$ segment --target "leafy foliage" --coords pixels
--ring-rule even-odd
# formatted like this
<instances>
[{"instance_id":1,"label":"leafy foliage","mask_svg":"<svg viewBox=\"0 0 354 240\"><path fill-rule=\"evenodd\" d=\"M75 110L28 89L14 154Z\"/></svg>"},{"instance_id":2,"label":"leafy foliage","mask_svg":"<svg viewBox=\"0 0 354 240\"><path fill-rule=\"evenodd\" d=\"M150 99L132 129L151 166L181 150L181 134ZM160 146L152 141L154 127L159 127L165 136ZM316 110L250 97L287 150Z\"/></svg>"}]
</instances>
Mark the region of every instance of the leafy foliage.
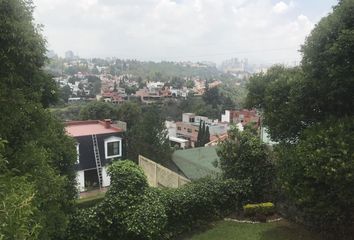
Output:
<instances>
[{"instance_id":1,"label":"leafy foliage","mask_svg":"<svg viewBox=\"0 0 354 240\"><path fill-rule=\"evenodd\" d=\"M156 239L160 234L166 223L166 217L164 207L155 191L148 188L146 177L141 169L131 161L127 160L113 163L108 170L111 177L111 186L104 199L101 203L94 207L78 211L72 218L71 225L68 236L70 239Z\"/></svg>"},{"instance_id":2,"label":"leafy foliage","mask_svg":"<svg viewBox=\"0 0 354 240\"><path fill-rule=\"evenodd\" d=\"M304 109L302 104L306 104L303 100L303 88L302 84L303 74L300 68L287 69L281 66L274 66L265 74L261 73L252 77L248 85L249 92L246 99L246 103L247 107L257 107L263 109L263 124L267 126L273 140L295 140L304 128L313 123L308 114L305 114Z\"/></svg>"},{"instance_id":3,"label":"leafy foliage","mask_svg":"<svg viewBox=\"0 0 354 240\"><path fill-rule=\"evenodd\" d=\"M39 239L48 239L61 237L65 230L67 222L67 214L72 210L72 200L76 194L75 183L75 176L73 166L75 159L74 144L65 134L62 125L57 122L45 108L57 100L57 91L55 82L42 69L45 59L45 42L40 33L40 29L34 25L32 14L33 8L32 1L16 0L12 1L0 1L0 19L7 19L0 22L0 105L0 119L2 123L0 127L0 137L8 142L3 152L3 156L8 159L7 165L0 170L0 174L8 174L11 180L2 182L6 186L13 190L13 195L8 196L12 198L18 197L14 204L24 203L24 208L19 210L24 218L18 221L20 229L27 217L28 223L26 232L19 229L19 238L35 236ZM11 205L5 205L4 211L10 212ZM14 232L6 232L5 239L15 237L6 235ZM38 224L41 228L33 228ZM28 231L33 232L30 236Z\"/></svg>"},{"instance_id":4,"label":"leafy foliage","mask_svg":"<svg viewBox=\"0 0 354 240\"><path fill-rule=\"evenodd\" d=\"M206 143L210 142L210 137L209 126L206 126L204 121L200 121L200 123L198 133L196 147L200 147L205 145Z\"/></svg>"},{"instance_id":5,"label":"leafy foliage","mask_svg":"<svg viewBox=\"0 0 354 240\"><path fill-rule=\"evenodd\" d=\"M354 2L350 0L341 0L334 8L332 13L322 19L316 26L307 39L301 50L303 57L301 64L305 74L304 85L304 99L306 111L310 111L319 119L324 119L330 116L337 116L339 117L351 115L354 107L354 98L353 94L354 88L354 77L353 73L354 53L354 18L353 14L354 8Z\"/></svg>"},{"instance_id":6,"label":"leafy foliage","mask_svg":"<svg viewBox=\"0 0 354 240\"><path fill-rule=\"evenodd\" d=\"M354 175L352 145L353 147L353 93L354 87L353 68L354 56L353 52L354 14L354 2L349 0L341 0L331 14L323 18L314 29L302 47L303 59L299 68L287 69L280 67L273 68L266 74L255 76L248 86L249 92L247 100L249 105L262 108L264 112L264 122L269 128L271 137L276 140L282 140L281 146L277 147L279 184L286 198L287 206L295 205L294 217L301 220L309 226L334 233L344 239L342 233L352 231L353 201L352 191L349 186L353 185L352 175Z\"/></svg>"},{"instance_id":7,"label":"leafy foliage","mask_svg":"<svg viewBox=\"0 0 354 240\"><path fill-rule=\"evenodd\" d=\"M94 207L78 211L72 218L68 234L68 239L134 239L138 240L149 239L169 239L182 232L194 229L202 224L224 215L235 209L239 208L246 202L249 191L249 184L244 181L240 181L217 179L204 179L194 183L189 184L177 189L159 189L148 187L144 173L139 166L128 160L124 161L114 162L109 169L112 184L103 201Z\"/></svg>"},{"instance_id":8,"label":"leafy foliage","mask_svg":"<svg viewBox=\"0 0 354 240\"><path fill-rule=\"evenodd\" d=\"M351 116L354 102L353 92L354 88L353 66L354 58L354 39L353 14L354 4L351 0L343 0L335 7L333 12L321 20L308 38L302 47L303 59L299 68L288 69L278 66L271 69L265 74L260 74L251 78L248 87L249 91L246 102L248 107L260 107L264 112L264 124L268 126L273 140L296 141L303 130L315 123L324 121L330 117L336 117Z\"/></svg>"},{"instance_id":9,"label":"leafy foliage","mask_svg":"<svg viewBox=\"0 0 354 240\"><path fill-rule=\"evenodd\" d=\"M135 120L136 124L132 127L128 133L128 157L136 160L139 154L152 159L160 163L163 163L170 160L171 154L171 150L168 137L164 119L162 117L158 107L154 105L145 108L140 118Z\"/></svg>"},{"instance_id":10,"label":"leafy foliage","mask_svg":"<svg viewBox=\"0 0 354 240\"><path fill-rule=\"evenodd\" d=\"M267 203L252 204L248 204L244 206L243 205L244 214L247 216L254 216L258 214L265 215L270 215L274 213L275 212L275 208L274 204L270 202L265 202Z\"/></svg>"},{"instance_id":11,"label":"leafy foliage","mask_svg":"<svg viewBox=\"0 0 354 240\"><path fill-rule=\"evenodd\" d=\"M268 197L267 195L272 191L273 180L275 172L273 164L270 159L265 145L261 144L259 138L248 131L239 132L236 127L228 132L229 138L225 141L221 143L218 152L220 159L220 166L223 172L223 177L239 180L249 180L251 184L250 200L255 201L261 201Z\"/></svg>"},{"instance_id":12,"label":"leafy foliage","mask_svg":"<svg viewBox=\"0 0 354 240\"><path fill-rule=\"evenodd\" d=\"M205 178L176 189L167 189L163 190L165 206L168 219L166 230L166 236L175 236L184 232L193 230L211 221L221 217L241 207L243 203L247 201L250 187L247 181L226 180L214 178Z\"/></svg>"},{"instance_id":13,"label":"leafy foliage","mask_svg":"<svg viewBox=\"0 0 354 240\"><path fill-rule=\"evenodd\" d=\"M281 188L290 199L301 212L301 216L306 223L316 228L336 232L347 229L347 230L352 226L354 213L354 195L352 188L354 181L354 163L353 159L354 153L353 149L354 143L354 118L346 118L348 119L330 120L321 124L317 124L305 131L297 145L285 145L278 147L279 167L279 178Z\"/></svg>"},{"instance_id":14,"label":"leafy foliage","mask_svg":"<svg viewBox=\"0 0 354 240\"><path fill-rule=\"evenodd\" d=\"M95 101L88 104L81 109L80 114L80 118L83 120L87 120L89 119L94 120L113 119L116 114L116 110L114 106L112 104L104 102Z\"/></svg>"},{"instance_id":15,"label":"leafy foliage","mask_svg":"<svg viewBox=\"0 0 354 240\"><path fill-rule=\"evenodd\" d=\"M35 193L33 184L29 183L25 177L19 177L7 175L0 177L0 239L38 239L38 236L41 229L40 221L36 215L38 214L38 210L34 203L34 197Z\"/></svg>"},{"instance_id":16,"label":"leafy foliage","mask_svg":"<svg viewBox=\"0 0 354 240\"><path fill-rule=\"evenodd\" d=\"M29 183L25 177L14 176L10 171L7 171L0 176L0 239L37 239L41 227L39 223L40 221L37 214L38 210L34 204L33 201L35 193L35 189L33 184ZM4 146L5 142L0 139L0 165L2 169L6 168L7 160L3 158L2 154L4 150Z\"/></svg>"}]
</instances>

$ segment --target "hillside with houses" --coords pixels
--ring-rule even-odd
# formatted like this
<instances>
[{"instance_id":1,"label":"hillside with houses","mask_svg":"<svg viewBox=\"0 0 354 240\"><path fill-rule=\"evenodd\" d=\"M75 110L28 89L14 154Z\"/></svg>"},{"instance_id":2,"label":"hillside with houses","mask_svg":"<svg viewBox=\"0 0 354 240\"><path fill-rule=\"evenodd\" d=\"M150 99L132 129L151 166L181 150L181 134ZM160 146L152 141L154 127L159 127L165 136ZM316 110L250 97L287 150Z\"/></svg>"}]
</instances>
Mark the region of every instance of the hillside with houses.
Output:
<instances>
[{"instance_id":1,"label":"hillside with houses","mask_svg":"<svg viewBox=\"0 0 354 240\"><path fill-rule=\"evenodd\" d=\"M68 50L63 58L48 49L48 43L34 17L42 12L34 12L34 2L25 0L0 0L0 240L21 239L36 240L78 240L201 240L237 239L258 240L312 240L353 239L354 233L354 100L353 96L354 84L354 1L340 0L329 13L312 26L304 15L288 26L297 27L294 36L303 24L312 29L301 46L301 62L295 66L284 65L254 64L245 57L233 57L216 64L208 60L184 61L150 61L122 59L113 57L101 58L80 57ZM77 16L77 23L102 11L105 15L95 21L110 21L115 4L126 10L141 11L142 4L126 9L131 3L115 3L109 7L93 9L100 1L82 1L70 4L73 8L85 6ZM173 8L166 12L171 15L187 2L183 1L162 1L148 14L159 20L158 10L171 3ZM271 6L267 15L282 15L298 6L281 2ZM242 14L250 3L244 3L242 8L227 8L234 14ZM171 34L172 29L155 29L156 39L162 32ZM197 0L197 14L205 10ZM131 29L128 35L133 38L139 34ZM207 20L199 14L195 21ZM242 56L242 50L234 53ZM184 15L188 8L182 7Z\"/></svg>"}]
</instances>

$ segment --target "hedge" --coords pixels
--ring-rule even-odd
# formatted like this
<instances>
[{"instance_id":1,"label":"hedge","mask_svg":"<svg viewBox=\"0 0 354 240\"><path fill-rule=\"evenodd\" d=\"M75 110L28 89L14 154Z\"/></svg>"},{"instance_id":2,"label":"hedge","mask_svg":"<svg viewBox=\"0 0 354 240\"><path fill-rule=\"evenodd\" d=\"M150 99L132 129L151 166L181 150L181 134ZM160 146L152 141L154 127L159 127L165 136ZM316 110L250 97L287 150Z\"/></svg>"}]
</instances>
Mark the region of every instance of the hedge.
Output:
<instances>
[{"instance_id":1,"label":"hedge","mask_svg":"<svg viewBox=\"0 0 354 240\"><path fill-rule=\"evenodd\" d=\"M208 178L188 184L176 189L162 189L152 188L147 185L146 178L141 169L136 165L130 161L120 161L112 165L108 171L111 175L111 186L106 194L105 198L97 205L93 207L79 210L72 216L69 228L67 239L119 239L136 240L169 239L184 232L189 231L208 222L221 217L237 209L241 209L243 204L247 202L250 189L248 182Z\"/></svg>"},{"instance_id":2,"label":"hedge","mask_svg":"<svg viewBox=\"0 0 354 240\"><path fill-rule=\"evenodd\" d=\"M254 216L258 214L264 215L267 216L272 214L275 212L275 208L274 204L270 202L265 202L267 203L252 204L248 204L244 206L243 207L244 212L245 216Z\"/></svg>"}]
</instances>

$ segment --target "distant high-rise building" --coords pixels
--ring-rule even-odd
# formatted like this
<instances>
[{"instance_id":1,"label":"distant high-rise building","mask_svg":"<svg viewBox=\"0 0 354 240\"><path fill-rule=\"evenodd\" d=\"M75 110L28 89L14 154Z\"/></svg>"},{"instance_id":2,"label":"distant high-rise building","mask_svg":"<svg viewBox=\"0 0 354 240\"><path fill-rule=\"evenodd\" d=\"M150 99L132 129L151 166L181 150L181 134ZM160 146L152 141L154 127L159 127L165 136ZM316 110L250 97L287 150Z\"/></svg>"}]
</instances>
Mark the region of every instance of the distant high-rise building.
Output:
<instances>
[{"instance_id":1,"label":"distant high-rise building","mask_svg":"<svg viewBox=\"0 0 354 240\"><path fill-rule=\"evenodd\" d=\"M239 60L238 58L234 58L222 62L221 67L221 69L225 72L235 73L238 72L243 72L248 70L248 59L243 59Z\"/></svg>"},{"instance_id":2,"label":"distant high-rise building","mask_svg":"<svg viewBox=\"0 0 354 240\"><path fill-rule=\"evenodd\" d=\"M69 50L70 51L65 52L65 58L69 60L74 59L74 55L73 51Z\"/></svg>"}]
</instances>

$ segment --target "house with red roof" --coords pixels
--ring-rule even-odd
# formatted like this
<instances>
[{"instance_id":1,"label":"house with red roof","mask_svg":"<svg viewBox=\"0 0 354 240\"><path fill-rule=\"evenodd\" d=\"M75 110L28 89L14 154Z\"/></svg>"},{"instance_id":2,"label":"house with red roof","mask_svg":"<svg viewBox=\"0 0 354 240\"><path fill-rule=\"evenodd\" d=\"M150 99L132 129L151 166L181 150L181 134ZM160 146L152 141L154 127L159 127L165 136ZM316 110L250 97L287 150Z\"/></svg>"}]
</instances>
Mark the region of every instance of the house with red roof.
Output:
<instances>
[{"instance_id":1,"label":"house with red roof","mask_svg":"<svg viewBox=\"0 0 354 240\"><path fill-rule=\"evenodd\" d=\"M75 139L76 143L77 157L76 165L78 189L81 192L91 189L97 188L101 189L110 185L110 178L107 173L107 167L114 159L121 159L124 155L123 142L124 140L123 135L125 131L124 129L112 124L111 119L106 119L103 121L96 120L80 121L71 121L65 122L65 129L67 134Z\"/></svg>"},{"instance_id":2,"label":"house with red roof","mask_svg":"<svg viewBox=\"0 0 354 240\"><path fill-rule=\"evenodd\" d=\"M232 124L236 124L241 123L243 127L244 126L250 123L254 123L257 128L260 126L260 117L256 110L253 110L244 109L240 110L225 110L225 114L222 114L221 117L221 122L224 122Z\"/></svg>"}]
</instances>

